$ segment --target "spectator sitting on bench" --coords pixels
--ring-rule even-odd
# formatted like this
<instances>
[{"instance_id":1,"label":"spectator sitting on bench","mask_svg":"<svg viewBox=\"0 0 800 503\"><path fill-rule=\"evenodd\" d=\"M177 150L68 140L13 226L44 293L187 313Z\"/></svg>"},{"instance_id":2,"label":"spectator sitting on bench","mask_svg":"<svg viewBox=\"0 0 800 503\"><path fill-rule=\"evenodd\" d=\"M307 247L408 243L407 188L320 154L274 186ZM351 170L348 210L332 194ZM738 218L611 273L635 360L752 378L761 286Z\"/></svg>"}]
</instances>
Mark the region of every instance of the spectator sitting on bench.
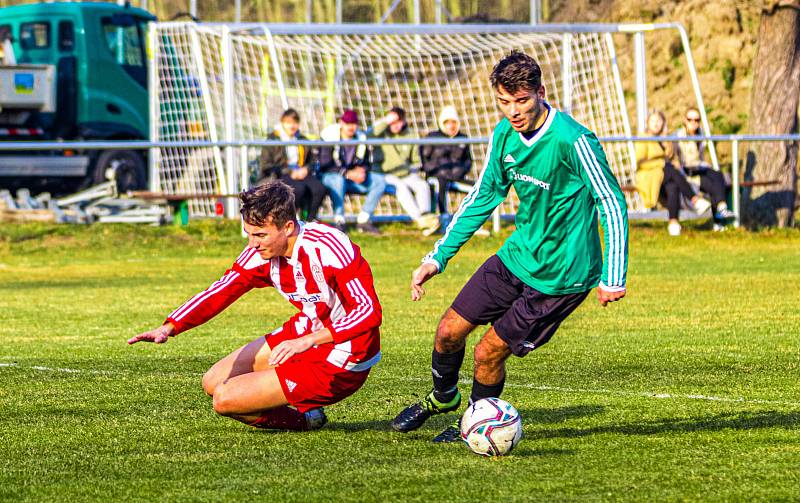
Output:
<instances>
[{"instance_id":1,"label":"spectator sitting on bench","mask_svg":"<svg viewBox=\"0 0 800 503\"><path fill-rule=\"evenodd\" d=\"M334 226L341 230L345 229L344 202L345 192L366 194L366 198L361 210L357 217L357 229L361 232L377 235L381 232L370 220L384 192L386 183L383 173L370 172L369 152L365 144L352 146L341 146L321 147L319 153L319 167L322 182L329 190L334 213ZM338 123L327 126L321 133L321 139L328 141L350 140L355 139L362 140L366 139L366 135L358 129L358 114L353 110L347 109L341 116Z\"/></svg>"},{"instance_id":2,"label":"spectator sitting on bench","mask_svg":"<svg viewBox=\"0 0 800 503\"><path fill-rule=\"evenodd\" d=\"M636 185L638 191L648 209L653 209L659 201L667 207L669 217L668 230L669 234L675 236L680 235L681 227L679 220L679 214L682 196L690 200L695 210L700 214L704 212L710 207L710 203L697 195L682 172L674 168L670 160L673 156L673 144L654 141L644 142L636 142L635 146L637 162ZM650 136L663 136L667 130L666 121L663 112L657 110L650 113L647 119L645 135Z\"/></svg>"},{"instance_id":3,"label":"spectator sitting on bench","mask_svg":"<svg viewBox=\"0 0 800 503\"><path fill-rule=\"evenodd\" d=\"M312 150L302 146L287 146L285 147L266 147L262 149L260 158L258 184L274 179L280 179L292 188L298 210L303 209L306 213L305 220L314 222L317 218L317 214L326 193L326 188L313 172L317 160ZM299 132L300 117L296 110L289 108L282 114L279 126L267 136L267 140L307 140L308 138Z\"/></svg>"},{"instance_id":4,"label":"spectator sitting on bench","mask_svg":"<svg viewBox=\"0 0 800 503\"><path fill-rule=\"evenodd\" d=\"M373 171L383 173L386 183L395 187L396 197L403 209L423 232L427 236L434 233L440 226L438 218L431 213L431 197L429 184L419 175L421 161L418 148L412 144L392 144L390 145L376 146L373 151ZM399 139L415 137L409 130L405 117L405 110L394 106L386 116L376 121L368 132L369 136L377 138Z\"/></svg>"},{"instance_id":5,"label":"spectator sitting on bench","mask_svg":"<svg viewBox=\"0 0 800 503\"><path fill-rule=\"evenodd\" d=\"M703 192L709 195L714 211L714 230L721 230L727 220L733 218L734 214L728 208L726 200L726 182L723 174L710 166L705 160L706 141L690 139L694 136L702 136L703 132L700 126L701 115L697 108L691 107L686 112L684 120L684 126L675 131L674 136L686 137L687 140L677 142L674 148L681 168L687 176L689 181L698 187Z\"/></svg>"},{"instance_id":6,"label":"spectator sitting on bench","mask_svg":"<svg viewBox=\"0 0 800 503\"><path fill-rule=\"evenodd\" d=\"M456 145L422 145L421 150L422 167L427 177L436 179L438 183L437 207L442 215L450 215L447 206L447 190L450 183L462 181L471 168L472 160L469 145L464 144ZM454 106L445 106L438 117L439 130L430 132L426 138L467 138L464 134L459 132L459 118Z\"/></svg>"}]
</instances>

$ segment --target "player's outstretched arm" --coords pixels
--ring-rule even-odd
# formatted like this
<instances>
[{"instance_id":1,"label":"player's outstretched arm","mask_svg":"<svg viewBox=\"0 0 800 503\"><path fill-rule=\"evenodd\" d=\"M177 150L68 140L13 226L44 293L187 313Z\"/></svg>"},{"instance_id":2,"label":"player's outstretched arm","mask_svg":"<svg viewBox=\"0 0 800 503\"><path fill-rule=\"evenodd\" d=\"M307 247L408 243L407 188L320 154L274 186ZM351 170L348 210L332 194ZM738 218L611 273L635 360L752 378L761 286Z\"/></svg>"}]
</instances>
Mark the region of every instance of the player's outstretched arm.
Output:
<instances>
[{"instance_id":1,"label":"player's outstretched arm","mask_svg":"<svg viewBox=\"0 0 800 503\"><path fill-rule=\"evenodd\" d=\"M432 277L436 275L439 271L436 265L430 262L426 262L421 265L412 273L411 288L411 299L414 301L419 301L425 293L425 289L421 286Z\"/></svg>"},{"instance_id":2,"label":"player's outstretched arm","mask_svg":"<svg viewBox=\"0 0 800 503\"><path fill-rule=\"evenodd\" d=\"M170 322L168 322L157 328L140 334L131 338L127 342L129 345L142 341L147 342L153 342L157 344L167 342L168 338L173 335L175 326Z\"/></svg>"},{"instance_id":3,"label":"player's outstretched arm","mask_svg":"<svg viewBox=\"0 0 800 503\"><path fill-rule=\"evenodd\" d=\"M617 291L610 291L605 289L601 286L598 286L597 291L598 302L604 307L610 302L614 302L622 299L626 295L626 290L624 289Z\"/></svg>"}]
</instances>

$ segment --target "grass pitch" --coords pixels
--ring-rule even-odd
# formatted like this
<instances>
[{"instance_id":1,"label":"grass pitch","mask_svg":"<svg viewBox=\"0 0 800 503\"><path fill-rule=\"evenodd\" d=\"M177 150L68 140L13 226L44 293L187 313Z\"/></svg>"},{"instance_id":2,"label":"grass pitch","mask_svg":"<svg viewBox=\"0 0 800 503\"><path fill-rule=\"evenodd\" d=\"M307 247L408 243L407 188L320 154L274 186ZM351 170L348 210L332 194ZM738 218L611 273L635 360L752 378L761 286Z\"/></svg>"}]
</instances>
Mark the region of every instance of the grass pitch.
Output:
<instances>
[{"instance_id":1,"label":"grass pitch","mask_svg":"<svg viewBox=\"0 0 800 503\"><path fill-rule=\"evenodd\" d=\"M403 435L390 430L388 422L401 408L428 391L431 344L436 321L468 277L505 237L471 240L443 274L430 283L423 303L411 303L408 291L410 273L433 242L395 227L383 239L354 236L373 268L384 311L382 334L384 357L360 392L327 410L331 422L321 431L302 434L259 431L215 415L199 384L203 371L231 350L279 325L293 309L271 290L254 290L211 322L161 345L125 345L126 338L158 325L171 310L219 277L244 246L235 224L206 222L184 228L28 226L0 226L0 501L162 500L233 501L589 501L593 500L670 501L797 500L800 496L800 357L800 231L710 233L692 227L680 238L669 238L662 226L635 225L632 229L628 297L603 310L592 296L567 320L551 342L523 359L510 359L505 397L522 412L525 438L509 457L488 460L471 454L464 445L433 445L429 439L456 416L434 418L419 431ZM461 377L466 384L472 378L469 352ZM476 332L467 343L470 350L479 338Z\"/></svg>"}]
</instances>

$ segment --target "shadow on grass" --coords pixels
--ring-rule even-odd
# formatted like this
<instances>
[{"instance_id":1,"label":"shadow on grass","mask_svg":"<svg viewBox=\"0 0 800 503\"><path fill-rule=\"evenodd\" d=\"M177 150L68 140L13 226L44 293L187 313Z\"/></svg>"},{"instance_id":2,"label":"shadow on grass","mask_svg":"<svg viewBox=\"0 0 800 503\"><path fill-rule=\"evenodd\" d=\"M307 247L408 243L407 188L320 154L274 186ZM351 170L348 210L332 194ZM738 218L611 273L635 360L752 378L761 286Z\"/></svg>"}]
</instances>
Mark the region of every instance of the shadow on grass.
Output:
<instances>
[{"instance_id":1,"label":"shadow on grass","mask_svg":"<svg viewBox=\"0 0 800 503\"><path fill-rule=\"evenodd\" d=\"M605 425L587 428L561 428L536 431L527 435L528 438L573 438L591 435L611 433L630 435L652 435L666 433L688 433L698 431L743 430L749 430L769 428L778 428L793 429L800 425L800 412L790 412L762 411L758 412L727 413L697 418L671 418L639 423Z\"/></svg>"},{"instance_id":2,"label":"shadow on grass","mask_svg":"<svg viewBox=\"0 0 800 503\"><path fill-rule=\"evenodd\" d=\"M520 411L524 424L532 423L549 424L558 423L570 419L595 415L605 412L605 407L593 405L580 405L551 409L543 408L531 409ZM349 421L345 417L341 420L329 423L325 428L330 430L352 432L369 430L376 431L394 432L390 425L391 419L371 421ZM428 439L436 434L442 429L450 425L458 416L454 413L432 417L422 429L406 434L409 438L416 439L423 438Z\"/></svg>"},{"instance_id":3,"label":"shadow on grass","mask_svg":"<svg viewBox=\"0 0 800 503\"><path fill-rule=\"evenodd\" d=\"M605 407L598 405L578 405L576 406L570 406L553 409L547 408L523 409L519 411L523 419L523 424L529 424L533 423L542 424L553 424L576 418L592 416L605 412Z\"/></svg>"}]
</instances>

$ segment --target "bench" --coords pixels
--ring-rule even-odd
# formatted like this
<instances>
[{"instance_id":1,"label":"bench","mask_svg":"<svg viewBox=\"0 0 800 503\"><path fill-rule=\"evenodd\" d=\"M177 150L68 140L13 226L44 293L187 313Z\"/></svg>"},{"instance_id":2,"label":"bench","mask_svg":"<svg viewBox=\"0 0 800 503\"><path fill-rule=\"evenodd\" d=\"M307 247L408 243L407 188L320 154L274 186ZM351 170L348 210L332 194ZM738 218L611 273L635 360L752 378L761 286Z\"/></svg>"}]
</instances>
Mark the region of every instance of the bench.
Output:
<instances>
[{"instance_id":1,"label":"bench","mask_svg":"<svg viewBox=\"0 0 800 503\"><path fill-rule=\"evenodd\" d=\"M189 217L189 201L194 200L216 200L215 213L220 216L225 212L221 200L229 198L239 198L238 194L202 194L198 193L186 194L166 194L161 192L143 191L128 191L127 195L132 198L150 201L168 205L172 211L173 219L173 223L178 224L183 226L188 225Z\"/></svg>"}]
</instances>

